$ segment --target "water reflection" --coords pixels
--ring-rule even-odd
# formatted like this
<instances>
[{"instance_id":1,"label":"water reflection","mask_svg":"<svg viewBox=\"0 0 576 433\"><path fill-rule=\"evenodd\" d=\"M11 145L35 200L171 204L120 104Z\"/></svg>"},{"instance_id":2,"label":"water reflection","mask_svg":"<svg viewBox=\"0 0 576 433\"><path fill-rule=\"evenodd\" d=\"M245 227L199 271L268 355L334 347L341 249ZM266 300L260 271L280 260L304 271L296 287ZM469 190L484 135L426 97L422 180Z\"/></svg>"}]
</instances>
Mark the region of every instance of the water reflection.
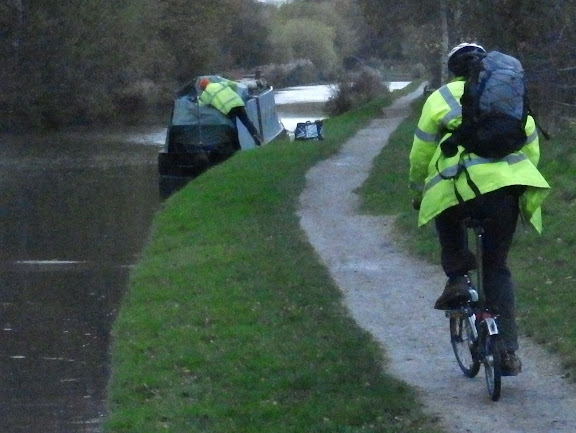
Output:
<instances>
[{"instance_id":1,"label":"water reflection","mask_svg":"<svg viewBox=\"0 0 576 433\"><path fill-rule=\"evenodd\" d=\"M298 123L303 123L307 121L323 120L326 116L324 113L324 106L326 102L333 93L335 88L333 85L315 85L311 86L298 86L276 90L275 99L277 106L277 111L283 125L287 132L292 136L295 129Z\"/></svg>"},{"instance_id":2,"label":"water reflection","mask_svg":"<svg viewBox=\"0 0 576 433\"><path fill-rule=\"evenodd\" d=\"M278 105L307 102L311 103L318 102L326 102L335 90L335 85L312 85L310 86L298 86L281 89L275 92L275 100Z\"/></svg>"},{"instance_id":3,"label":"water reflection","mask_svg":"<svg viewBox=\"0 0 576 433\"><path fill-rule=\"evenodd\" d=\"M330 84L326 85L298 86L276 90L275 99L277 106L277 111L286 130L292 135L298 123L309 121L321 120L327 117L324 111L324 105L337 89L335 85ZM411 83L407 81L400 82L391 82L387 84L390 91L401 89Z\"/></svg>"},{"instance_id":4,"label":"water reflection","mask_svg":"<svg viewBox=\"0 0 576 433\"><path fill-rule=\"evenodd\" d=\"M38 433L98 432L105 409L105 392L108 375L108 357L109 331L125 287L130 266L134 264L146 238L152 217L159 204L156 169L157 146L127 143L116 134L103 138L103 134L74 134L44 137L2 136L0 142L0 244L0 368L4 383L0 390L0 432Z\"/></svg>"}]
</instances>

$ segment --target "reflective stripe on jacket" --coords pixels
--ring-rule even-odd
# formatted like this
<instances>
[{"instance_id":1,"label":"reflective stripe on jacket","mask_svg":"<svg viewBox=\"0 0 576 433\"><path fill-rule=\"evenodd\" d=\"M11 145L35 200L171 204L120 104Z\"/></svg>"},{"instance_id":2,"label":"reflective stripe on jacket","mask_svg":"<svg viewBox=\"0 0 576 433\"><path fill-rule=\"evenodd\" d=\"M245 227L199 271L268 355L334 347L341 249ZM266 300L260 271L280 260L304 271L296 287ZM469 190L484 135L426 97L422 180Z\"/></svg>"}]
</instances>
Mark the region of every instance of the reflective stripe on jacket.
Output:
<instances>
[{"instance_id":1,"label":"reflective stripe on jacket","mask_svg":"<svg viewBox=\"0 0 576 433\"><path fill-rule=\"evenodd\" d=\"M241 97L227 84L219 82L210 83L205 89L200 96L200 102L205 105L210 105L226 115L229 113L232 108L236 107L245 106L245 104Z\"/></svg>"},{"instance_id":2,"label":"reflective stripe on jacket","mask_svg":"<svg viewBox=\"0 0 576 433\"><path fill-rule=\"evenodd\" d=\"M536 167L539 159L539 140L533 118L529 117L526 124L527 141L522 150L500 159L483 158L471 153L463 153L464 149L460 146L458 153L449 159L442 154L439 144L452 134L450 132L461 123L461 106L459 101L464 89L464 80L458 79L443 86L431 94L423 106L422 113L415 132L410 157L410 187L414 196L421 200L418 224L424 225L446 209L459 203L456 190L465 202L477 196L469 186L464 168L481 193L486 193L509 185L527 185L526 192L520 197L521 213L539 233L542 229L541 211L540 207L548 193L549 185Z\"/></svg>"}]
</instances>

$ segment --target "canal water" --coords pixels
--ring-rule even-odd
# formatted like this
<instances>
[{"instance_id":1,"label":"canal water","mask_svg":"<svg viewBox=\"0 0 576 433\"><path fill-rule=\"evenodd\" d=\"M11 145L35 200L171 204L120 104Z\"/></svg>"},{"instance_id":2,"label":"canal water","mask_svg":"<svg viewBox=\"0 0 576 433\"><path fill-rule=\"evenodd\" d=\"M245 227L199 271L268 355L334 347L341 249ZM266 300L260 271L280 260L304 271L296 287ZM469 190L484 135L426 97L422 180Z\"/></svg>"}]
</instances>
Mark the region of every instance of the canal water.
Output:
<instances>
[{"instance_id":1,"label":"canal water","mask_svg":"<svg viewBox=\"0 0 576 433\"><path fill-rule=\"evenodd\" d=\"M146 238L153 215L159 205L155 160L158 150L155 134L143 135L125 131L108 135L75 131L70 133L45 136L0 136L0 334L0 433L39 433L98 432L105 410L105 391L108 374L107 350L110 339L109 331L124 290L130 268L135 262Z\"/></svg>"},{"instance_id":2,"label":"canal water","mask_svg":"<svg viewBox=\"0 0 576 433\"><path fill-rule=\"evenodd\" d=\"M105 397L109 369L108 354L111 327L123 295L131 267L135 264L146 240L154 214L161 204L158 191L157 154L164 144L165 127L153 127L100 132L80 130L42 136L28 135L0 135L0 374L0 433L99 433L106 412ZM308 86L279 90L277 97L279 115L286 129L292 132L299 121L323 119L322 105L331 93L331 86Z\"/></svg>"},{"instance_id":3,"label":"canal water","mask_svg":"<svg viewBox=\"0 0 576 433\"><path fill-rule=\"evenodd\" d=\"M275 99L277 106L277 111L287 132L292 136L295 129L298 123L312 122L324 119L326 115L323 110L323 106L328 99L333 96L336 89L335 85L315 85L311 86L303 86L291 87L277 90ZM395 90L402 89L411 82L402 81L400 82L392 82L387 84L390 90Z\"/></svg>"}]
</instances>

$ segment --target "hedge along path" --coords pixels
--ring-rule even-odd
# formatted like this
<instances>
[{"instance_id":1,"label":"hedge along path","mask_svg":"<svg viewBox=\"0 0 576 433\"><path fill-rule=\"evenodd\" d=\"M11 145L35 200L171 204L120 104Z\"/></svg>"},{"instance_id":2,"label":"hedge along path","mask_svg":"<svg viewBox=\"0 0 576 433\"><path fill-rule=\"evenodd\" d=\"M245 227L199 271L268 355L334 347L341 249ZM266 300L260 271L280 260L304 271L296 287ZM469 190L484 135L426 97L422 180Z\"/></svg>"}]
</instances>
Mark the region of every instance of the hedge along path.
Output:
<instances>
[{"instance_id":1,"label":"hedge along path","mask_svg":"<svg viewBox=\"0 0 576 433\"><path fill-rule=\"evenodd\" d=\"M432 308L445 283L445 277L439 265L432 265L410 256L394 243L392 235L394 218L389 216L376 217L358 214L359 198L354 192L367 178L372 163L394 130L408 114L411 101L422 93L421 89L398 100L384 112L384 117L373 120L368 127L360 131L346 143L338 154L318 164L307 173L307 185L300 198L300 223L308 238L344 295L344 301L353 318L381 344L388 360L387 371L417 390L428 413L438 417L440 425L448 432L546 432L573 433L576 429L576 386L563 379L559 359L526 339L521 339L519 354L523 361L523 373L516 377L503 377L502 382L502 396L498 402L492 402L487 394L483 370L475 379L465 378L456 363L450 343L447 320L443 313Z\"/></svg>"}]
</instances>

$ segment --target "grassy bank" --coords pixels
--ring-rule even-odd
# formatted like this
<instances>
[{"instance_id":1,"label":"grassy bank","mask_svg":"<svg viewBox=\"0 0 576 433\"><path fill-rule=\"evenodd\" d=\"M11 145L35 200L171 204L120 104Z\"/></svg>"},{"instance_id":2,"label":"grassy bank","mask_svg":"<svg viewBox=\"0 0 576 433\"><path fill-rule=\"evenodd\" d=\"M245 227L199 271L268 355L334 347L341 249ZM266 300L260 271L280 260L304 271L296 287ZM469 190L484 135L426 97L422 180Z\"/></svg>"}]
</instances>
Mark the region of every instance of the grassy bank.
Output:
<instances>
[{"instance_id":1,"label":"grassy bank","mask_svg":"<svg viewBox=\"0 0 576 433\"><path fill-rule=\"evenodd\" d=\"M375 341L355 324L342 306L340 293L300 229L295 213L308 169L335 152L357 130L378 114L388 100L378 100L362 109L325 121L326 140L322 142L279 142L251 151L242 152L221 166L211 169L169 200L155 218L150 238L137 267L132 272L128 291L113 330L112 371L109 389L109 417L105 426L107 432L301 433L306 432L434 432L434 422L423 415L412 389L384 374L385 362Z\"/></svg>"},{"instance_id":2,"label":"grassy bank","mask_svg":"<svg viewBox=\"0 0 576 433\"><path fill-rule=\"evenodd\" d=\"M576 217L576 158L572 147L573 133L566 132L549 141L541 140L541 155L540 167L553 189L543 208L544 232L540 237L526 223L520 223L510 259L510 263L517 289L520 331L551 349L560 353L564 361L567 373L573 376L576 372L576 296L574 288L576 280L576 264L573 260L576 255L576 234L574 228ZM413 115L403 123L393 135L389 143L377 159L372 174L360 191L364 199L364 211L369 213L397 215L398 240L404 243L409 249L434 263L439 263L438 245L432 224L420 229L416 227L417 213L412 210L407 192L408 155L422 100L414 104Z\"/></svg>"}]
</instances>

